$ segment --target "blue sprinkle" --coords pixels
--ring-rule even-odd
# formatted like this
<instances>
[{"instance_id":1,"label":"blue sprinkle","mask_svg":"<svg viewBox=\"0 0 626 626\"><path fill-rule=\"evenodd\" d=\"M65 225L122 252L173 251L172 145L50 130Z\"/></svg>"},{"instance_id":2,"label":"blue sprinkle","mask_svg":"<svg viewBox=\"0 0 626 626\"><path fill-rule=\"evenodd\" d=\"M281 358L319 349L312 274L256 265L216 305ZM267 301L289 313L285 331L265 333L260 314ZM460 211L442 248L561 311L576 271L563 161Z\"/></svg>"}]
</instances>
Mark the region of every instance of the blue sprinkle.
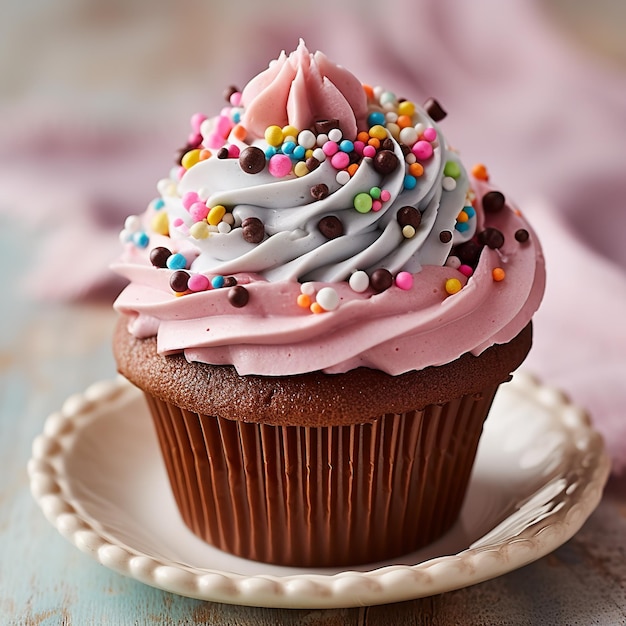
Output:
<instances>
[{"instance_id":1,"label":"blue sprinkle","mask_svg":"<svg viewBox=\"0 0 626 626\"><path fill-rule=\"evenodd\" d=\"M455 229L460 232L465 232L469 230L470 226L469 222L457 222L455 225Z\"/></svg>"},{"instance_id":2,"label":"blue sprinkle","mask_svg":"<svg viewBox=\"0 0 626 626\"><path fill-rule=\"evenodd\" d=\"M184 269L187 263L186 259L181 253L176 253L167 258L166 264L169 269L176 270Z\"/></svg>"},{"instance_id":3,"label":"blue sprinkle","mask_svg":"<svg viewBox=\"0 0 626 626\"><path fill-rule=\"evenodd\" d=\"M241 120L241 112L239 111L235 111L232 116L232 121L236 124L238 124Z\"/></svg>"},{"instance_id":4,"label":"blue sprinkle","mask_svg":"<svg viewBox=\"0 0 626 626\"><path fill-rule=\"evenodd\" d=\"M348 140L342 140L339 145L339 149L344 152L349 153L353 151L354 151L354 144L352 141Z\"/></svg>"},{"instance_id":5,"label":"blue sprinkle","mask_svg":"<svg viewBox=\"0 0 626 626\"><path fill-rule=\"evenodd\" d=\"M139 248L146 248L149 244L149 237L145 232L140 231L133 233L132 238L133 244Z\"/></svg>"},{"instance_id":6,"label":"blue sprinkle","mask_svg":"<svg viewBox=\"0 0 626 626\"><path fill-rule=\"evenodd\" d=\"M224 276L220 275L215 275L211 280L211 284L214 289L218 289L222 287L223 287L225 280Z\"/></svg>"},{"instance_id":7,"label":"blue sprinkle","mask_svg":"<svg viewBox=\"0 0 626 626\"><path fill-rule=\"evenodd\" d=\"M404 188L410 190L415 188L417 184L417 178L411 175L406 175L404 178Z\"/></svg>"},{"instance_id":8,"label":"blue sprinkle","mask_svg":"<svg viewBox=\"0 0 626 626\"><path fill-rule=\"evenodd\" d=\"M165 203L163 199L161 198L157 198L159 199L155 199L154 204L153 206L155 210L159 210L162 209L165 205Z\"/></svg>"},{"instance_id":9,"label":"blue sprinkle","mask_svg":"<svg viewBox=\"0 0 626 626\"><path fill-rule=\"evenodd\" d=\"M469 218L471 218L475 216L475 211L473 207L471 206L465 206L463 209L466 214L467 214Z\"/></svg>"},{"instance_id":10,"label":"blue sprinkle","mask_svg":"<svg viewBox=\"0 0 626 626\"><path fill-rule=\"evenodd\" d=\"M384 113L375 111L369 114L367 120L369 126L380 125L384 125L386 119Z\"/></svg>"},{"instance_id":11,"label":"blue sprinkle","mask_svg":"<svg viewBox=\"0 0 626 626\"><path fill-rule=\"evenodd\" d=\"M278 149L276 147L272 146L268 146L265 150L265 155L267 160L268 160L273 156L278 153Z\"/></svg>"},{"instance_id":12,"label":"blue sprinkle","mask_svg":"<svg viewBox=\"0 0 626 626\"><path fill-rule=\"evenodd\" d=\"M283 153L289 155L293 153L296 147L296 143L289 141L282 143L281 149Z\"/></svg>"},{"instance_id":13,"label":"blue sprinkle","mask_svg":"<svg viewBox=\"0 0 626 626\"><path fill-rule=\"evenodd\" d=\"M305 146L297 145L293 151L291 155L292 158L296 160L300 160L304 159L306 152Z\"/></svg>"}]
</instances>

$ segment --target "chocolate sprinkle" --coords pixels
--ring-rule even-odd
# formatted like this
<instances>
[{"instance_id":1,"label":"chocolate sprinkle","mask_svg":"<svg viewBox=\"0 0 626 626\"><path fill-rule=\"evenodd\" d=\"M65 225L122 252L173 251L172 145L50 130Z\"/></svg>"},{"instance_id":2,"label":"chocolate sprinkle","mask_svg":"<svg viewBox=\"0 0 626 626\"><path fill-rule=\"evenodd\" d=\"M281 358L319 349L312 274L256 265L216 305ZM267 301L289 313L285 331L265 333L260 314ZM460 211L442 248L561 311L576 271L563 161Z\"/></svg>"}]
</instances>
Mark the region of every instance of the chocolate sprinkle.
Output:
<instances>
[{"instance_id":1,"label":"chocolate sprinkle","mask_svg":"<svg viewBox=\"0 0 626 626\"><path fill-rule=\"evenodd\" d=\"M458 245L454 248L453 253L460 259L462 263L472 266L475 266L479 259L482 248L478 243L471 240Z\"/></svg>"},{"instance_id":2,"label":"chocolate sprinkle","mask_svg":"<svg viewBox=\"0 0 626 626\"><path fill-rule=\"evenodd\" d=\"M250 243L259 243L265 238L265 229L261 220L255 217L249 217L244 219L242 223L243 236L244 240Z\"/></svg>"},{"instance_id":3,"label":"chocolate sprinkle","mask_svg":"<svg viewBox=\"0 0 626 626\"><path fill-rule=\"evenodd\" d=\"M305 162L307 168L309 172L311 172L318 168L320 165L320 161L316 158L312 156L308 158L307 158Z\"/></svg>"},{"instance_id":4,"label":"chocolate sprinkle","mask_svg":"<svg viewBox=\"0 0 626 626\"><path fill-rule=\"evenodd\" d=\"M329 239L334 239L344 234L344 229L343 224L340 219L332 215L322 217L318 223L318 228L325 237Z\"/></svg>"},{"instance_id":5,"label":"chocolate sprinkle","mask_svg":"<svg viewBox=\"0 0 626 626\"><path fill-rule=\"evenodd\" d=\"M313 186L310 190L311 196L316 200L321 200L329 195L329 189L327 185L323 183L318 184Z\"/></svg>"},{"instance_id":6,"label":"chocolate sprinkle","mask_svg":"<svg viewBox=\"0 0 626 626\"><path fill-rule=\"evenodd\" d=\"M430 98L424 103L423 107L426 111L429 116L436 122L443 120L447 116L447 112L445 111L437 100L433 98Z\"/></svg>"},{"instance_id":7,"label":"chocolate sprinkle","mask_svg":"<svg viewBox=\"0 0 626 626\"><path fill-rule=\"evenodd\" d=\"M381 142L380 147L383 150L388 150L393 151L394 149L394 142L388 137Z\"/></svg>"},{"instance_id":8,"label":"chocolate sprinkle","mask_svg":"<svg viewBox=\"0 0 626 626\"><path fill-rule=\"evenodd\" d=\"M484 211L488 213L494 213L502 210L505 204L505 197L501 192L497 191L491 191L482 196L482 206Z\"/></svg>"},{"instance_id":9,"label":"chocolate sprinkle","mask_svg":"<svg viewBox=\"0 0 626 626\"><path fill-rule=\"evenodd\" d=\"M335 128L339 128L339 119L334 119L319 120L314 122L314 129L317 134L327 134L331 130Z\"/></svg>"},{"instance_id":10,"label":"chocolate sprinkle","mask_svg":"<svg viewBox=\"0 0 626 626\"><path fill-rule=\"evenodd\" d=\"M442 243L449 243L452 239L453 235L451 234L453 233L448 230L444 230L439 233L439 238Z\"/></svg>"},{"instance_id":11,"label":"chocolate sprinkle","mask_svg":"<svg viewBox=\"0 0 626 626\"><path fill-rule=\"evenodd\" d=\"M224 287L232 287L236 285L237 285L237 281L235 277L231 276L228 276L224 278L223 288Z\"/></svg>"},{"instance_id":12,"label":"chocolate sprinkle","mask_svg":"<svg viewBox=\"0 0 626 626\"><path fill-rule=\"evenodd\" d=\"M515 232L515 238L518 242L523 243L529 240L529 232L525 229L520 229Z\"/></svg>"},{"instance_id":13,"label":"chocolate sprinkle","mask_svg":"<svg viewBox=\"0 0 626 626\"><path fill-rule=\"evenodd\" d=\"M383 268L379 268L372 273L370 277L370 285L376 293L380 293L388 289L393 283L393 276L387 269Z\"/></svg>"},{"instance_id":14,"label":"chocolate sprinkle","mask_svg":"<svg viewBox=\"0 0 626 626\"><path fill-rule=\"evenodd\" d=\"M399 160L395 153L390 150L380 150L375 156L373 161L374 169L378 172L384 175L392 173L398 166Z\"/></svg>"},{"instance_id":15,"label":"chocolate sprinkle","mask_svg":"<svg viewBox=\"0 0 626 626\"><path fill-rule=\"evenodd\" d=\"M190 276L186 271L180 270L176 270L171 276L169 282L171 289L176 292L180 293L185 292L188 288L188 283Z\"/></svg>"},{"instance_id":16,"label":"chocolate sprinkle","mask_svg":"<svg viewBox=\"0 0 626 626\"><path fill-rule=\"evenodd\" d=\"M478 242L492 249L496 249L501 248L504 243L505 239L503 233L497 229L489 227L482 231L478 235Z\"/></svg>"},{"instance_id":17,"label":"chocolate sprinkle","mask_svg":"<svg viewBox=\"0 0 626 626\"><path fill-rule=\"evenodd\" d=\"M260 172L265 168L266 162L265 153L260 148L253 146L249 146L240 153L239 160L239 165L244 172L251 174L256 174Z\"/></svg>"},{"instance_id":18,"label":"chocolate sprinkle","mask_svg":"<svg viewBox=\"0 0 626 626\"><path fill-rule=\"evenodd\" d=\"M420 225L421 221L421 212L416 208L412 206L405 206L400 208L397 212L396 216L397 220L401 227L409 225L416 229Z\"/></svg>"},{"instance_id":19,"label":"chocolate sprinkle","mask_svg":"<svg viewBox=\"0 0 626 626\"><path fill-rule=\"evenodd\" d=\"M149 257L151 262L155 267L162 268L166 267L167 260L172 254L170 250L164 247L156 247L150 251Z\"/></svg>"},{"instance_id":20,"label":"chocolate sprinkle","mask_svg":"<svg viewBox=\"0 0 626 626\"><path fill-rule=\"evenodd\" d=\"M227 159L229 156L229 152L227 148L226 147L222 147L217 151L216 155L218 159Z\"/></svg>"},{"instance_id":21,"label":"chocolate sprinkle","mask_svg":"<svg viewBox=\"0 0 626 626\"><path fill-rule=\"evenodd\" d=\"M228 292L228 299L231 305L237 308L244 307L248 303L249 299L249 294L248 290L244 287L240 285L237 285L230 288Z\"/></svg>"}]
</instances>

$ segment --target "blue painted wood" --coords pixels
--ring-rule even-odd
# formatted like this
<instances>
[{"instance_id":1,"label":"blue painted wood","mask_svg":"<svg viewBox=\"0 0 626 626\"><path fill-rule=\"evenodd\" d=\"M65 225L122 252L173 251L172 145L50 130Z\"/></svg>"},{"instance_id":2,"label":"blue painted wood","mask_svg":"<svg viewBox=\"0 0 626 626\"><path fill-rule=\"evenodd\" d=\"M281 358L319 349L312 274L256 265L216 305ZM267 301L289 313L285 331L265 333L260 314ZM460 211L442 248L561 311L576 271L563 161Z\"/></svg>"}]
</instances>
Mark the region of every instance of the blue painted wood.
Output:
<instances>
[{"instance_id":1,"label":"blue painted wood","mask_svg":"<svg viewBox=\"0 0 626 626\"><path fill-rule=\"evenodd\" d=\"M0 337L0 625L185 624L379 624L626 624L626 479L611 481L603 502L580 532L567 544L542 560L502 577L465 589L417 601L364 609L318 611L261 609L200 602L157 590L108 570L74 548L48 523L30 495L26 470L33 439L41 432L46 415L59 408L68 395L84 390L91 383L114 376L115 368L110 349L110 339L115 319L109 305L56 305L39 303L17 293L13 285L24 270L23 246L35 236L0 217L0 283L2 287Z\"/></svg>"}]
</instances>

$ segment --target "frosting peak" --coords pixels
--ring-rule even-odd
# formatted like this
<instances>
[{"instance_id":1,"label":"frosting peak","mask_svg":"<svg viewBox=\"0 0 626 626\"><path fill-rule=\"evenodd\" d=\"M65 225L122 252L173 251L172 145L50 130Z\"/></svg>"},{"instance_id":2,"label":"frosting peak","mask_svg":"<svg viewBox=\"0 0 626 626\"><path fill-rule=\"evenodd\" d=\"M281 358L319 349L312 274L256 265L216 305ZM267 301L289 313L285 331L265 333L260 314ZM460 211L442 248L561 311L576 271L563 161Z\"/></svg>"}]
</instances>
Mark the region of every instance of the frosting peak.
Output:
<instances>
[{"instance_id":1,"label":"frosting peak","mask_svg":"<svg viewBox=\"0 0 626 626\"><path fill-rule=\"evenodd\" d=\"M310 53L301 39L298 48L288 55L283 51L278 58L269 65L268 69L253 78L242 91L241 102L245 110L242 121L247 131L261 138L269 125L292 126L300 130L312 127L315 122L321 120L336 119L344 136L353 139L357 133L357 127L367 116L367 99L360 81L346 69L333 63L321 52Z\"/></svg>"}]
</instances>

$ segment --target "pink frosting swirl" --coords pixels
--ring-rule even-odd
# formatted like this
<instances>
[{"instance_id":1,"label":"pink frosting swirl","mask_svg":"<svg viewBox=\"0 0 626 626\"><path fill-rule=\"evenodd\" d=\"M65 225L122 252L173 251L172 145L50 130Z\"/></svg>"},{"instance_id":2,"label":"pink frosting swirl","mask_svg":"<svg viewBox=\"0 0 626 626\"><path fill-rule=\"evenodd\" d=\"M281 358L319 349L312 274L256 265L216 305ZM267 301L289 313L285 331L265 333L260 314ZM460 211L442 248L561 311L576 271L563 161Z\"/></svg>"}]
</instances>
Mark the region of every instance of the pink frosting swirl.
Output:
<instances>
[{"instance_id":1,"label":"pink frosting swirl","mask_svg":"<svg viewBox=\"0 0 626 626\"><path fill-rule=\"evenodd\" d=\"M290 125L300 130L311 127L315 121L326 119L337 119L344 137L354 138L357 133L357 128L367 116L367 100L361 83L347 69L333 63L321 52L310 54L302 39L297 49L288 55L283 51L277 60L272 62L269 68L252 79L242 91L241 102L245 110L242 120L243 127L250 133L262 138L267 127L273 125L285 126Z\"/></svg>"}]
</instances>

